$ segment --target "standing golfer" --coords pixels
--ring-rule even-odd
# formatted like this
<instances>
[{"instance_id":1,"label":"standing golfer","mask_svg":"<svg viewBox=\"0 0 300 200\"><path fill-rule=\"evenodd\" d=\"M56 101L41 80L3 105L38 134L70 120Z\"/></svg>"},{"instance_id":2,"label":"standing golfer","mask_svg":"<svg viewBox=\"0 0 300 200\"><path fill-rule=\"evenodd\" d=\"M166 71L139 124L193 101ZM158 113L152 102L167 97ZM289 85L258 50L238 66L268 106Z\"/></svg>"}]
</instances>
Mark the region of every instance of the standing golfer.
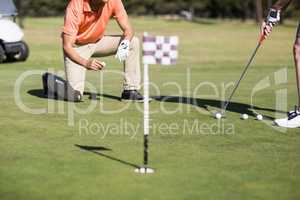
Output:
<instances>
[{"instance_id":1,"label":"standing golfer","mask_svg":"<svg viewBox=\"0 0 300 200\"><path fill-rule=\"evenodd\" d=\"M141 77L140 72L140 48L139 39L135 37L126 12L121 0L70 0L66 11L63 31L62 35L64 55L66 78L71 91L74 91L83 95L86 75L86 70L99 71L104 69L105 63L91 57L94 56L101 57L114 55L120 62L124 63L124 81L123 86L124 90L121 98L122 100L143 101L143 96L139 93ZM115 18L124 34L119 36L107 35L104 34L108 23L111 18ZM71 92L67 95L73 95Z\"/></svg>"},{"instance_id":2,"label":"standing golfer","mask_svg":"<svg viewBox=\"0 0 300 200\"><path fill-rule=\"evenodd\" d=\"M297 84L298 92L298 106L296 106L295 110L288 113L288 117L283 119L279 119L275 120L275 122L278 126L288 128L296 128L300 127L300 22L299 25L294 46L294 54L296 69ZM268 37L272 31L274 25L278 24L280 20L280 16L281 10L285 8L292 0L278 0L272 7L269 12L266 22L264 22L262 26L262 30L266 38L267 37Z\"/></svg>"}]
</instances>

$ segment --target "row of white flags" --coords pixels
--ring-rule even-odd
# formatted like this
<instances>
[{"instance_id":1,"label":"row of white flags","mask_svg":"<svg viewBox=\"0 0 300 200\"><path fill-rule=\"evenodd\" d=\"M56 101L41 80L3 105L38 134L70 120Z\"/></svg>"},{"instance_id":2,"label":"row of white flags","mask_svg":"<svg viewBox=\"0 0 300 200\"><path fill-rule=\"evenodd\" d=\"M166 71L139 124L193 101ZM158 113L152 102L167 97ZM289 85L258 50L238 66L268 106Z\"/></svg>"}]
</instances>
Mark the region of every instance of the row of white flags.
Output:
<instances>
[{"instance_id":1,"label":"row of white flags","mask_svg":"<svg viewBox=\"0 0 300 200\"><path fill-rule=\"evenodd\" d=\"M176 64L178 57L178 52L179 38L176 36L152 36L144 35L143 40L143 63L145 64L152 65L156 64L165 65L172 65Z\"/></svg>"}]
</instances>

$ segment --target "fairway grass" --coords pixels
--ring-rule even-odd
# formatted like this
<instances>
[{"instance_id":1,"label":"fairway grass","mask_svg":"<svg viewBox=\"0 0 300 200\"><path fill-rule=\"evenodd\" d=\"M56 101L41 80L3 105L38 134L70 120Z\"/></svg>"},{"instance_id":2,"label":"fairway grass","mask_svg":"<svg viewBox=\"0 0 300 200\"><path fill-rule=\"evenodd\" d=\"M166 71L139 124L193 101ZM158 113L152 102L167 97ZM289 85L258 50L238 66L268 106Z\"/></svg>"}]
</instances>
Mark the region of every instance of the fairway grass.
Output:
<instances>
[{"instance_id":1,"label":"fairway grass","mask_svg":"<svg viewBox=\"0 0 300 200\"><path fill-rule=\"evenodd\" d=\"M122 75L108 72L112 70L122 70L121 64L112 57L103 59L107 64L106 72L87 72L87 79L97 90L98 94L95 99L90 99L88 95L84 95L84 102L76 105L41 98L41 78L38 74L26 78L20 88L20 96L24 105L33 109L47 108L48 105L53 105L55 110L49 109L50 113L36 115L23 112L15 100L15 82L27 70L39 70L46 71L50 69L56 73L63 71L62 49L60 42L60 32L64 18L26 19L25 39L31 50L30 58L26 63L0 64L0 200L11 200L69 199L76 200L98 199L105 200L173 200L194 199L217 200L221 199L244 200L260 199L265 200L300 200L300 129L289 130L277 129L271 125L271 119L277 116L276 105L284 103L278 95L287 93L285 112L293 108L297 101L295 76L293 63L292 50L296 29L296 22L291 22L286 26L278 27L270 39L262 46L252 66L233 99L235 103L231 105L226 119L217 122L211 115L220 105L224 85L228 84L238 79L243 67L257 44L258 26L250 22L209 20L197 23L190 23L182 21L170 21L160 18L144 18L140 17L131 19L137 35L141 37L144 31L157 35L178 35L180 39L180 58L176 66L167 67L157 66L150 66L150 79L160 90L151 87L151 96L174 96L162 102L159 98L151 103L151 122L152 126L150 140L150 165L156 170L155 174L147 176L135 174L134 169L142 164L143 131L142 104L127 104L117 100L122 91ZM268 76L271 86L254 94L253 103L259 112L268 118L265 122L256 121L254 115L249 110L251 103L251 94L256 85ZM87 114L70 113L72 105L85 110L92 103L96 104L96 108ZM288 82L280 85L276 85L276 72L280 71L279 77L285 77L286 69ZM116 23L111 23L107 34L119 34ZM246 121L239 120L242 113L250 113L250 119ZM124 111L110 114L107 112L124 108L128 106ZM125 129L127 123L133 125L135 129ZM182 88L182 92L175 87L174 82ZM197 91L198 84L204 84Z\"/></svg>"}]
</instances>

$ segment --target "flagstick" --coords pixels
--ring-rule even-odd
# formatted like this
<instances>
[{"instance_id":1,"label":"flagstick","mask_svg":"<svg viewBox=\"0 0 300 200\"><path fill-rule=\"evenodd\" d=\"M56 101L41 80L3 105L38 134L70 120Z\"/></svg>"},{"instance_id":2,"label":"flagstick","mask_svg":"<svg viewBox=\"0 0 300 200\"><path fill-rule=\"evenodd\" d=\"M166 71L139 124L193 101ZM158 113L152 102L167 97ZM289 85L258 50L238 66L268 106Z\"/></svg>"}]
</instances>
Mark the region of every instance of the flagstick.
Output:
<instances>
[{"instance_id":1,"label":"flagstick","mask_svg":"<svg viewBox=\"0 0 300 200\"><path fill-rule=\"evenodd\" d=\"M149 72L149 65L145 64L144 67L144 165L145 169L147 169L148 161L148 145L149 127Z\"/></svg>"},{"instance_id":2,"label":"flagstick","mask_svg":"<svg viewBox=\"0 0 300 200\"><path fill-rule=\"evenodd\" d=\"M148 64L144 64L144 153L144 158L143 156L144 162L143 161L144 166L143 167L135 170L136 173L140 173L145 174L154 173L154 170L150 168L148 168L148 161L149 147L148 143L149 131L150 127L149 124L150 120L149 103L150 98L149 97L149 66ZM147 33L145 33L144 36L147 36Z\"/></svg>"}]
</instances>

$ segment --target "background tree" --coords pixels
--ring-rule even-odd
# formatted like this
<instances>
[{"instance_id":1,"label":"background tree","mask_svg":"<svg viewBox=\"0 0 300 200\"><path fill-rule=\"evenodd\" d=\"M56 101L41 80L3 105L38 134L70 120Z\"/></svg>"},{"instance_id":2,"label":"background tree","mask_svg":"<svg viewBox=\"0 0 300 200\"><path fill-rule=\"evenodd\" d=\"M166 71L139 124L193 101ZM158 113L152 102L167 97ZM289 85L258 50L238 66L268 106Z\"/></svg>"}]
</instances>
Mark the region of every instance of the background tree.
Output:
<instances>
[{"instance_id":1,"label":"background tree","mask_svg":"<svg viewBox=\"0 0 300 200\"><path fill-rule=\"evenodd\" d=\"M127 10L130 14L137 15L151 15L180 14L183 10L188 11L193 14L194 17L219 18L236 18L244 20L252 18L261 21L266 14L267 8L271 6L276 0L203 0L130 0L123 0ZM61 16L64 14L65 8L69 0L14 0L18 6L21 17L25 16L40 16L44 17L49 16ZM284 14L283 18L290 17L300 17L300 0L294 0L293 3Z\"/></svg>"},{"instance_id":2,"label":"background tree","mask_svg":"<svg viewBox=\"0 0 300 200\"><path fill-rule=\"evenodd\" d=\"M15 0L15 3L18 10L18 17L19 15L18 19L20 20L18 20L20 27L24 28L24 21L26 14L27 16L26 9L27 11L26 7L27 7L29 2L27 1L29 0Z\"/></svg>"},{"instance_id":3,"label":"background tree","mask_svg":"<svg viewBox=\"0 0 300 200\"><path fill-rule=\"evenodd\" d=\"M256 21L260 23L263 21L263 9L262 0L256 0Z\"/></svg>"}]
</instances>

